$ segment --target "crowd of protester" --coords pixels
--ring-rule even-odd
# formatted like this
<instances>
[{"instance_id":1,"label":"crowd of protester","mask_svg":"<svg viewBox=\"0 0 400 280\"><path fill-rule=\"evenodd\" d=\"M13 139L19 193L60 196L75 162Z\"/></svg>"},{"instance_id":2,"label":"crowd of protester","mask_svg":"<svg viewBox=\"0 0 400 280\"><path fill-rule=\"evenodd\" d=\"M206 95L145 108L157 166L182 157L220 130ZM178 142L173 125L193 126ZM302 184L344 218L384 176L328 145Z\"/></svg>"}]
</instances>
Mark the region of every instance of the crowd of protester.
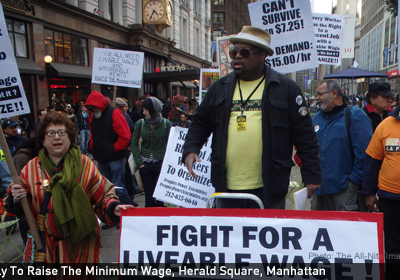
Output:
<instances>
[{"instance_id":1,"label":"crowd of protester","mask_svg":"<svg viewBox=\"0 0 400 280\"><path fill-rule=\"evenodd\" d=\"M74 262L82 255L59 254L59 250L52 249L74 245L73 249L80 251L92 262L98 262L98 256L87 253L98 250L99 240L92 237L98 233L99 228L92 216L82 215L85 211L91 211L104 222L102 229L119 228L118 216L121 210L139 205L133 200L136 195L145 195L145 207L164 207L164 203L152 197L161 170L170 128L174 126L188 128L198 124L200 116L196 115L198 105L196 99L186 100L177 105L168 98L162 100L149 96L142 96L129 108L127 99L117 97L114 108L110 99L105 97L99 92L94 91L75 111L68 103L62 107L54 97L49 107L36 111L37 122L33 124L28 115L2 119L1 124L11 154L22 184L13 184L1 148L0 175L0 197L4 199L4 208L12 214L6 217L6 221L20 217L19 225L23 244L31 245L29 227L18 202L29 194L30 200L41 201L54 210L53 219L68 216L74 216L77 223L72 223L66 219L61 233L59 241L50 240L46 261L62 260L66 262ZM322 184L312 196L311 210L316 210L373 212L380 211L385 214L385 233L386 251L395 254L400 252L397 232L399 195L394 187L381 182L397 180L397 171L387 161L393 160L384 151L386 147L381 142L382 137L398 138L392 128L399 125L398 97L393 94L388 83L378 82L370 84L368 93L356 96L354 101L345 97L337 81L323 80L317 89L316 105L320 109L312 120L320 147L322 174ZM44 170L39 182L46 178L51 182L53 200L59 199L68 191L71 195L86 194L88 203L82 203L81 208L68 211L56 206L42 193L36 190L31 178L39 175L31 172L40 165ZM128 162L131 155L139 169L138 174L132 173ZM43 215L42 204L31 205L35 216ZM91 175L96 184L76 180L87 173ZM343 123L339 131L336 126L330 126L331 132L326 130L327 124L332 122ZM307 158L296 155L299 167ZM52 178L64 178L66 173L76 177L58 180ZM347 107L350 115L350 125L346 121ZM332 138L323 138L321 134L329 134ZM14 233L8 227L6 235ZM235 205L225 205L216 207L235 207ZM97 161L97 167L92 163L91 158ZM59 194L60 186L65 189ZM77 231L77 227L83 228L81 232ZM63 200L66 205L73 203ZM87 242L92 245L82 247ZM69 237L61 236L67 232Z\"/></svg>"}]
</instances>

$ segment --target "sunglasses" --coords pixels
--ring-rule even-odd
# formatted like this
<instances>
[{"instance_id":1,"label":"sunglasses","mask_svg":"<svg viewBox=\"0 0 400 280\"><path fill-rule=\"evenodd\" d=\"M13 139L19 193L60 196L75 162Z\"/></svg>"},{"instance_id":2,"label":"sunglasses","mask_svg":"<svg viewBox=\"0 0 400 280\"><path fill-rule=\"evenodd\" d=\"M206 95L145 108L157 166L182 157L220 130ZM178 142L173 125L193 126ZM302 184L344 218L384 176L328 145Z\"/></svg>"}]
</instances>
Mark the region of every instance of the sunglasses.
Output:
<instances>
[{"instance_id":1,"label":"sunglasses","mask_svg":"<svg viewBox=\"0 0 400 280\"><path fill-rule=\"evenodd\" d=\"M243 48L237 49L232 46L231 46L229 50L229 54L231 59L234 59L238 53L244 58L248 58L252 52L260 52L258 51L252 51L247 48Z\"/></svg>"}]
</instances>

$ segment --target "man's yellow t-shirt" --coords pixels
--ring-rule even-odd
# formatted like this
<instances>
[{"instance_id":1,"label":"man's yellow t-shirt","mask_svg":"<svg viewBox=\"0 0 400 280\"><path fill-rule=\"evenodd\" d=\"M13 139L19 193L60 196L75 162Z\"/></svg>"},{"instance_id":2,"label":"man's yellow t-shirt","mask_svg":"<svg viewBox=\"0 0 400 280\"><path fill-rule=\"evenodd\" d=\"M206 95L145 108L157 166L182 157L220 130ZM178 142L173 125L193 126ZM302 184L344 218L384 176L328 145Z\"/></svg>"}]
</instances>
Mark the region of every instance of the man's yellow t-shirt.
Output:
<instances>
[{"instance_id":1,"label":"man's yellow t-shirt","mask_svg":"<svg viewBox=\"0 0 400 280\"><path fill-rule=\"evenodd\" d=\"M381 160L382 162L381 168L379 172L378 187L381 190L393 193L400 194L400 174L399 170L400 162L400 122L393 117L389 117L379 124L379 125L375 131L366 151L368 155L377 160Z\"/></svg>"},{"instance_id":2,"label":"man's yellow t-shirt","mask_svg":"<svg viewBox=\"0 0 400 280\"><path fill-rule=\"evenodd\" d=\"M227 188L233 190L240 190L255 189L263 187L262 174L262 122L261 101L265 85L265 81L263 81L246 104L243 114L246 118L246 130L237 130L237 117L241 115L241 109L242 105L238 83L236 85L233 98L228 129L228 138L226 160L225 164L227 172ZM240 80L240 86L242 93L244 103L263 78L253 81L246 81Z\"/></svg>"}]
</instances>

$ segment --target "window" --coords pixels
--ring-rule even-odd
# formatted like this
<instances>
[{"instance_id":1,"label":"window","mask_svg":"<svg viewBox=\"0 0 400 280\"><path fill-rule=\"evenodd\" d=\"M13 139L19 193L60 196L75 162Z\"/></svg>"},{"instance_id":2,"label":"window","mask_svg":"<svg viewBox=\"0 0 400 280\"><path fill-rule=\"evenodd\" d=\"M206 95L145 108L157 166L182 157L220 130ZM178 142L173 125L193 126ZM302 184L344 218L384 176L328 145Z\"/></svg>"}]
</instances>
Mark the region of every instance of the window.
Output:
<instances>
[{"instance_id":1,"label":"window","mask_svg":"<svg viewBox=\"0 0 400 280\"><path fill-rule=\"evenodd\" d=\"M349 10L349 4L346 4L346 10Z\"/></svg>"},{"instance_id":2,"label":"window","mask_svg":"<svg viewBox=\"0 0 400 280\"><path fill-rule=\"evenodd\" d=\"M222 0L214 0L213 3L214 1L214 5L224 5L225 3L224 2L226 1Z\"/></svg>"},{"instance_id":3,"label":"window","mask_svg":"<svg viewBox=\"0 0 400 280\"><path fill-rule=\"evenodd\" d=\"M216 12L214 13L213 14L213 21L214 23L218 23L225 22L224 15L224 13L220 13Z\"/></svg>"},{"instance_id":4,"label":"window","mask_svg":"<svg viewBox=\"0 0 400 280\"><path fill-rule=\"evenodd\" d=\"M53 57L53 61L63 63L79 65L84 65L88 66L87 40L82 38L67 34L47 29L45 29L45 54Z\"/></svg>"},{"instance_id":5,"label":"window","mask_svg":"<svg viewBox=\"0 0 400 280\"><path fill-rule=\"evenodd\" d=\"M150 73L155 72L155 59L153 57L145 56L144 59L144 67L143 72L146 73Z\"/></svg>"},{"instance_id":6,"label":"window","mask_svg":"<svg viewBox=\"0 0 400 280\"><path fill-rule=\"evenodd\" d=\"M6 23L12 47L13 47L15 57L23 57L27 58L28 56L26 41L26 24L23 22L18 21L9 19L6 19Z\"/></svg>"},{"instance_id":7,"label":"window","mask_svg":"<svg viewBox=\"0 0 400 280\"><path fill-rule=\"evenodd\" d=\"M113 0L108 0L108 8L109 18L112 22L113 20Z\"/></svg>"}]
</instances>

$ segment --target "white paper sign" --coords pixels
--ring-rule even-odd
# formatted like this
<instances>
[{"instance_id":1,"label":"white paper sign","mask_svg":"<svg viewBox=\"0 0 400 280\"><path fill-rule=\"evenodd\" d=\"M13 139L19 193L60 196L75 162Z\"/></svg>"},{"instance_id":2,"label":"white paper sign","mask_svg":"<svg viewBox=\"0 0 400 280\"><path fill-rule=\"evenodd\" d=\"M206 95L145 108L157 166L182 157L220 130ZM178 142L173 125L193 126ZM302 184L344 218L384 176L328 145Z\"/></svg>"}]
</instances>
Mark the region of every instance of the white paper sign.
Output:
<instances>
[{"instance_id":1,"label":"white paper sign","mask_svg":"<svg viewBox=\"0 0 400 280\"><path fill-rule=\"evenodd\" d=\"M316 43L316 47L318 56L318 60L319 64L336 65L341 65L341 52L344 28L344 21L343 16L339 15L324 14L320 14L314 13L313 18L315 31Z\"/></svg>"},{"instance_id":2,"label":"white paper sign","mask_svg":"<svg viewBox=\"0 0 400 280\"><path fill-rule=\"evenodd\" d=\"M184 207L191 208L205 208L207 200L216 190L212 185L210 176L211 170L211 164L210 160L212 135L201 149L199 156L202 162L195 162L193 168L198 178L196 179L192 176L188 176L187 168L182 161L182 152L186 135L188 129L177 127L171 127L166 153L164 159L163 164L153 196L158 200Z\"/></svg>"},{"instance_id":3,"label":"white paper sign","mask_svg":"<svg viewBox=\"0 0 400 280\"><path fill-rule=\"evenodd\" d=\"M342 53L341 51L342 58L354 58L354 48L355 28L355 15L353 14L345 14L341 16L343 16L344 24L344 30L342 44Z\"/></svg>"},{"instance_id":4,"label":"white paper sign","mask_svg":"<svg viewBox=\"0 0 400 280\"><path fill-rule=\"evenodd\" d=\"M142 52L126 51L114 49L94 48L93 56L92 79L92 83L97 84L103 84L127 87L136 88L141 88L142 84L143 68L144 53Z\"/></svg>"},{"instance_id":5,"label":"white paper sign","mask_svg":"<svg viewBox=\"0 0 400 280\"><path fill-rule=\"evenodd\" d=\"M355 212L350 220L344 220L344 215L335 216L334 212L326 212L327 217L333 215L332 220L314 217L309 219L311 211L303 211L304 217L297 211L279 210L273 213L277 217L265 217L265 210L228 209L203 209L203 213L196 209L185 209L180 215L168 216L168 210L159 216L142 216L138 213L131 211L133 216L123 216L121 221L120 252L119 258L120 268L124 269L131 264L151 264L154 268L161 264L172 264L176 267L185 265L204 263L220 265L231 264L267 264L275 263L277 268L284 268L296 263L297 268L315 263L315 267L324 268L313 275L325 275L325 278L309 278L313 279L343 279L339 276L358 276L353 279L379 279L379 271L378 264L383 255L378 240L382 240L382 235L378 236L378 227L376 222L363 221L354 219ZM173 277L186 276L184 271L177 270ZM272 276L274 271L261 270L264 276ZM340 263L328 270L328 264ZM300 273L295 279L304 279ZM240 274L233 279L243 279ZM192 217L189 213L197 211ZM364 268L371 264L371 269ZM245 217L251 213L255 216ZM152 211L153 215L157 215L156 211ZM132 240L141 240L133 243ZM282 279L293 279L290 277Z\"/></svg>"},{"instance_id":6,"label":"white paper sign","mask_svg":"<svg viewBox=\"0 0 400 280\"><path fill-rule=\"evenodd\" d=\"M27 101L22 83L15 57L8 33L6 24L1 3L0 4L0 112L1 118L16 116L30 113L30 109Z\"/></svg>"},{"instance_id":7,"label":"white paper sign","mask_svg":"<svg viewBox=\"0 0 400 280\"><path fill-rule=\"evenodd\" d=\"M268 31L271 35L271 47L274 51L274 55L266 58L266 65L283 74L317 67L318 66L317 55L315 47L315 38L311 12L311 6L310 1L279 1L269 0L267 1L255 2L248 5L250 15L251 25Z\"/></svg>"}]
</instances>

